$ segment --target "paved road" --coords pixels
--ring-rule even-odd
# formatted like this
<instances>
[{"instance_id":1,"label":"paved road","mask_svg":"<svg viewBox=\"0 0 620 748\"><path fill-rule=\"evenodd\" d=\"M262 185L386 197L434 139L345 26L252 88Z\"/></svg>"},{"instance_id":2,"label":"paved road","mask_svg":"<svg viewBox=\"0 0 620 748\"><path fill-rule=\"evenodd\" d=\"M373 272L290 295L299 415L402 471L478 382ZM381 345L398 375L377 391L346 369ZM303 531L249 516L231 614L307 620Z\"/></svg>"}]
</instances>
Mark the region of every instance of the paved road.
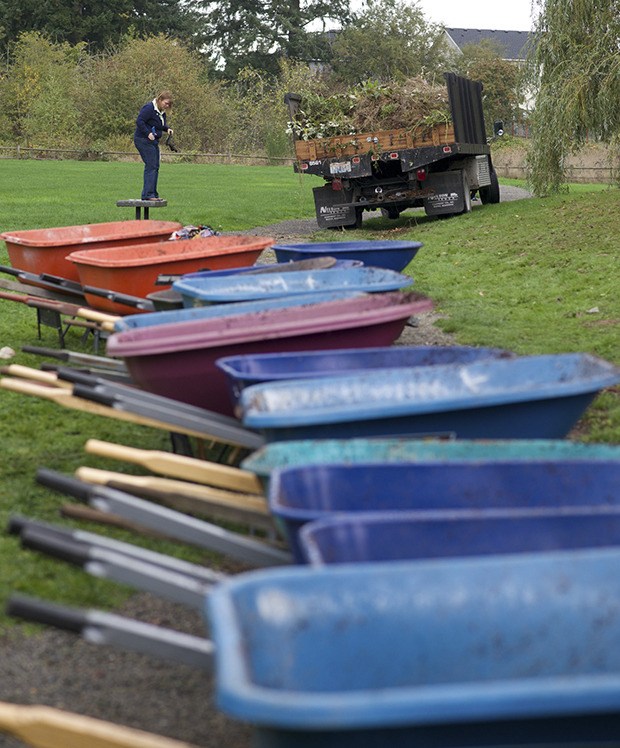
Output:
<instances>
[{"instance_id":1,"label":"paved road","mask_svg":"<svg viewBox=\"0 0 620 748\"><path fill-rule=\"evenodd\" d=\"M296 219L284 221L236 233L248 234L258 236L273 236L277 241L288 240L301 240L305 237L310 236L318 230L316 219ZM505 202L529 198L531 195L527 190L517 187L501 185L500 190L500 201ZM366 211L363 215L364 220L378 217L378 213L374 211ZM482 207L480 203L474 202L474 209L476 210ZM423 211L421 209L412 209L411 213Z\"/></svg>"}]
</instances>

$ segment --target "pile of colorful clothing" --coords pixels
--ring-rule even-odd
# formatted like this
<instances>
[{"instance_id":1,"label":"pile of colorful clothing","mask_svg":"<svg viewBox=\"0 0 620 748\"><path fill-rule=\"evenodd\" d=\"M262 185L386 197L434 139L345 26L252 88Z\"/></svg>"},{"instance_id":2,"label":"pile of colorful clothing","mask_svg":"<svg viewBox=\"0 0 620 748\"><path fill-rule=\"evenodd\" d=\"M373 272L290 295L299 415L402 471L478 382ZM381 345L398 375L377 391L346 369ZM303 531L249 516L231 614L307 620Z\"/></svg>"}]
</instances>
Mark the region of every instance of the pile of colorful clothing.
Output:
<instances>
[{"instance_id":1,"label":"pile of colorful clothing","mask_svg":"<svg viewBox=\"0 0 620 748\"><path fill-rule=\"evenodd\" d=\"M172 233L170 240L190 239L196 237L207 237L220 235L220 233L211 227L206 225L192 226L194 225L188 225Z\"/></svg>"}]
</instances>

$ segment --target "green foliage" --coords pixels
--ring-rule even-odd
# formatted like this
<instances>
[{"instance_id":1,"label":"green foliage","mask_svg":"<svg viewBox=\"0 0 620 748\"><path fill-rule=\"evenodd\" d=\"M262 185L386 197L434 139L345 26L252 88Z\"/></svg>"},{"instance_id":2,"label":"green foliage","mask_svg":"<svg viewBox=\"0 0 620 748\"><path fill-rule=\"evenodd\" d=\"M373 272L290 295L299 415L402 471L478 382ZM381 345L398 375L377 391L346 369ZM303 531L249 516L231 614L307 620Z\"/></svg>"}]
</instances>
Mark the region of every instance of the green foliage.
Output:
<instances>
[{"instance_id":1,"label":"green foliage","mask_svg":"<svg viewBox=\"0 0 620 748\"><path fill-rule=\"evenodd\" d=\"M329 95L319 91L309 92L302 99L301 108L295 121L288 124L300 139L321 138L380 130L407 128L414 131L417 127L449 122L450 116L446 85L433 85L420 78L410 78L387 84L371 80L351 87L342 92Z\"/></svg>"},{"instance_id":2,"label":"green foliage","mask_svg":"<svg viewBox=\"0 0 620 748\"><path fill-rule=\"evenodd\" d=\"M493 131L493 123L498 120L507 121L519 121L521 108L525 97L525 82L522 70L516 63L502 59L500 50L487 39L477 44L466 45L461 56L455 58L454 65L455 72L483 83L483 107L487 134L491 135Z\"/></svg>"},{"instance_id":3,"label":"green foliage","mask_svg":"<svg viewBox=\"0 0 620 748\"><path fill-rule=\"evenodd\" d=\"M79 114L75 104L76 77L83 53L83 45L54 44L37 31L21 35L15 46L13 60L10 71L0 79L0 94L9 128L14 138L29 145L44 147L61 147L69 143L80 142Z\"/></svg>"},{"instance_id":4,"label":"green foliage","mask_svg":"<svg viewBox=\"0 0 620 748\"><path fill-rule=\"evenodd\" d=\"M334 40L332 66L336 75L349 84L361 83L369 79L387 83L393 80L418 76L429 77L445 68L445 49L441 42L443 33L440 26L427 22L418 4L397 0L366 0L362 9L343 29Z\"/></svg>"},{"instance_id":5,"label":"green foliage","mask_svg":"<svg viewBox=\"0 0 620 748\"><path fill-rule=\"evenodd\" d=\"M535 40L530 53L530 72L538 90L533 128L532 150L529 164L531 185L537 194L543 195L561 191L565 181L564 161L567 155L579 148L589 138L612 142L620 132L620 58L618 54L618 45L620 38L620 10L617 0L547 0L538 19L535 32Z\"/></svg>"},{"instance_id":6,"label":"green foliage","mask_svg":"<svg viewBox=\"0 0 620 748\"><path fill-rule=\"evenodd\" d=\"M270 0L263 2L240 0L227 0L223 1L203 0L197 4L205 10L204 20L206 25L208 48L212 59L222 70L226 78L234 79L241 70L248 67L257 69L272 75L277 75L279 61L284 58L297 61L325 61L329 48L324 34L333 24L340 25L347 20L349 13L349 0ZM317 23L322 23L322 33L309 31L308 27Z\"/></svg>"},{"instance_id":7,"label":"green foliage","mask_svg":"<svg viewBox=\"0 0 620 748\"><path fill-rule=\"evenodd\" d=\"M173 92L174 104L168 119L177 133L177 141L184 150L208 150L223 139L229 128L231 116L221 84L210 80L204 59L176 40L165 36L154 36L146 39L126 38L114 53L90 58L83 74L83 84L80 88L79 108L82 113L82 126L90 139L103 141L110 136L124 136L126 140L125 150L133 149L132 139L137 112L144 103L166 89Z\"/></svg>"},{"instance_id":8,"label":"green foliage","mask_svg":"<svg viewBox=\"0 0 620 748\"><path fill-rule=\"evenodd\" d=\"M198 16L190 4L177 0L92 0L87 3L76 3L69 0L58 0L53 3L42 3L37 0L1 0L0 5L0 47L9 46L21 33L34 31L42 33L59 42L66 42L72 45L84 42L93 50L102 50L118 41L131 30L136 34L143 37L150 35L164 33L182 38L198 48L202 42L196 33Z\"/></svg>"}]
</instances>

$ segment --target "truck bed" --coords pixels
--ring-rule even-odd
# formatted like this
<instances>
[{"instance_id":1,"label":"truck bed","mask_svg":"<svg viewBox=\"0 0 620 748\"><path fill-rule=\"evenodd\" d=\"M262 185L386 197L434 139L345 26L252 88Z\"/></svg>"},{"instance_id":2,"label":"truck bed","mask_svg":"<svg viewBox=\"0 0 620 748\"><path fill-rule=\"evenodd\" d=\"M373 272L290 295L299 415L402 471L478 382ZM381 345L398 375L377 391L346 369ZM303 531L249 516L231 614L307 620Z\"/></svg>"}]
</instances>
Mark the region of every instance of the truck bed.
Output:
<instances>
[{"instance_id":1,"label":"truck bed","mask_svg":"<svg viewBox=\"0 0 620 748\"><path fill-rule=\"evenodd\" d=\"M294 144L296 157L300 161L310 161L347 156L365 155L369 153L378 154L394 150L415 148L455 143L455 135L452 123L420 126L411 130L405 128L337 136L322 139L302 140L296 140Z\"/></svg>"}]
</instances>

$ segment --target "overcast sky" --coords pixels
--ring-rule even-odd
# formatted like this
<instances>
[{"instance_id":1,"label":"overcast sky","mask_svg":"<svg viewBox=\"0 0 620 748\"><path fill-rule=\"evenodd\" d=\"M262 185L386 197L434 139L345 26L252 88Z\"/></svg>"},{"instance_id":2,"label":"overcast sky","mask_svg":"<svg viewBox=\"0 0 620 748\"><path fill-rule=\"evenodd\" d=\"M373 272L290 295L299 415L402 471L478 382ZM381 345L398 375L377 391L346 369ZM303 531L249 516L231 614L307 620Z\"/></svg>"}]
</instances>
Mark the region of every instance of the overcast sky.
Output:
<instances>
[{"instance_id":1,"label":"overcast sky","mask_svg":"<svg viewBox=\"0 0 620 748\"><path fill-rule=\"evenodd\" d=\"M442 24L447 27L458 28L493 29L527 31L533 29L533 23L531 15L531 0L468 0L419 0L419 6L429 21Z\"/></svg>"}]
</instances>

